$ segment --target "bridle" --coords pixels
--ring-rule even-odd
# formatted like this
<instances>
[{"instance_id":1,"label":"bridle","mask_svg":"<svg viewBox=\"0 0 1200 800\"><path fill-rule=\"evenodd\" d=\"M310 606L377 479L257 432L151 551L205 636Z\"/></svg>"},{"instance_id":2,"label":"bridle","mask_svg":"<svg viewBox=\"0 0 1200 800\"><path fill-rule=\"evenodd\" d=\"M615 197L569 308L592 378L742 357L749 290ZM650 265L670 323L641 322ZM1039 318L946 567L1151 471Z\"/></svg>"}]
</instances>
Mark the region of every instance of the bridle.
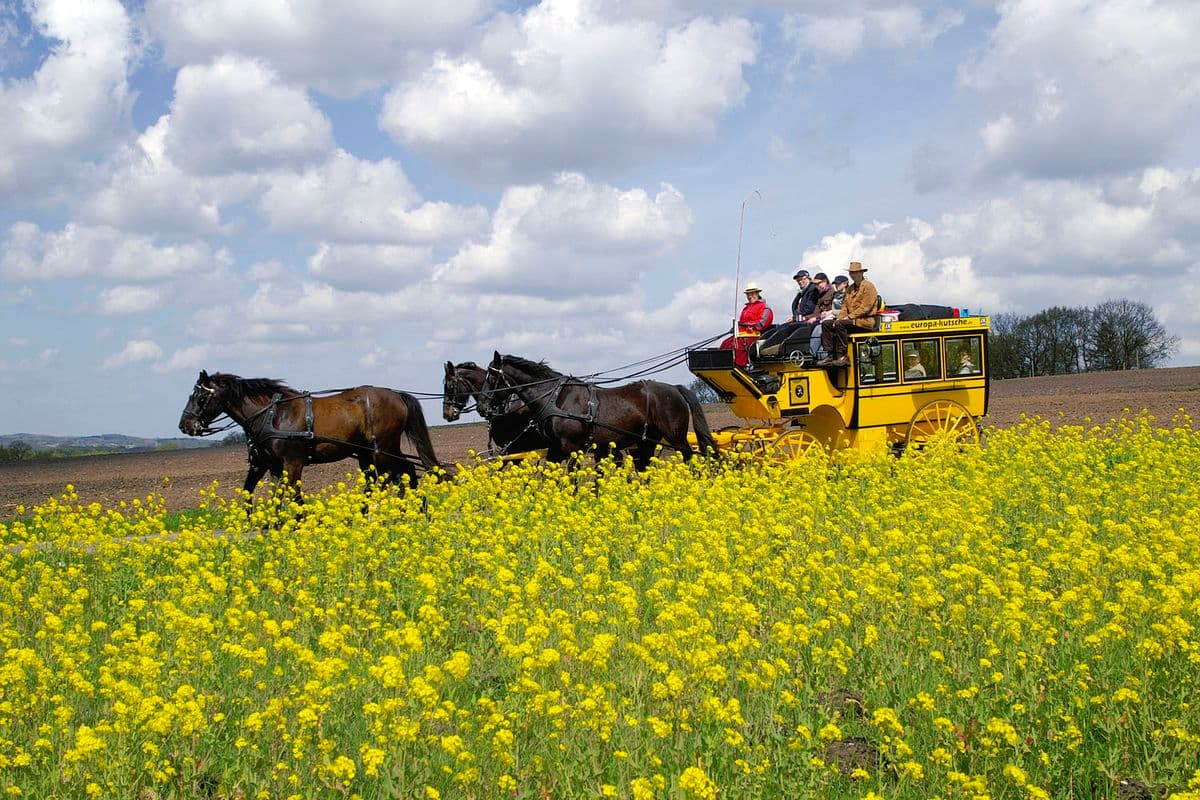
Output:
<instances>
[{"instance_id":1,"label":"bridle","mask_svg":"<svg viewBox=\"0 0 1200 800\"><path fill-rule=\"evenodd\" d=\"M552 397L557 397L562 388L574 379L568 376L535 380L522 384L514 384L502 366L498 368L490 364L487 368L487 376L479 392L481 398L504 392L504 402L496 406L489 401L490 408L485 416L503 413L514 394L526 406L532 411L536 402ZM521 395L520 389L539 386L543 384L549 384L547 390L538 396L528 399ZM500 388L488 388L494 373L504 385ZM534 418L541 418L535 411ZM557 400L551 402L556 405ZM479 413L484 414L481 408Z\"/></svg>"},{"instance_id":2,"label":"bridle","mask_svg":"<svg viewBox=\"0 0 1200 800\"><path fill-rule=\"evenodd\" d=\"M210 406L216 398L218 391L216 387L206 385L198 379L192 390L192 398L195 404L195 409L190 415L203 424L202 434L212 433L211 423L220 415L221 411L209 415Z\"/></svg>"},{"instance_id":3,"label":"bridle","mask_svg":"<svg viewBox=\"0 0 1200 800\"><path fill-rule=\"evenodd\" d=\"M479 401L477 405L481 414L488 416L496 414L496 408L501 408L507 404L507 397L517 389L502 368L498 368L489 364L486 370L486 377L479 391ZM504 404L493 405L492 395L499 393L503 390L506 395ZM503 384L503 389L488 388L494 374ZM485 397L487 407L486 412L482 406Z\"/></svg>"},{"instance_id":4,"label":"bridle","mask_svg":"<svg viewBox=\"0 0 1200 800\"><path fill-rule=\"evenodd\" d=\"M201 422L203 426L196 436L208 436L229 430L239 425L237 421L230 418L227 424L215 428L212 423L223 414L227 412L223 408L219 408L210 414L210 406L216 399L219 392L217 387L205 385L198 379L193 388L192 396L196 404L196 410L189 415ZM266 411L266 407L254 415L251 420ZM202 390L205 394L199 394Z\"/></svg>"},{"instance_id":5,"label":"bridle","mask_svg":"<svg viewBox=\"0 0 1200 800\"><path fill-rule=\"evenodd\" d=\"M447 375L443 387L444 402L452 408L460 415L472 409L469 408L470 403L469 399L475 390L465 377L460 375L455 369L451 374Z\"/></svg>"}]
</instances>

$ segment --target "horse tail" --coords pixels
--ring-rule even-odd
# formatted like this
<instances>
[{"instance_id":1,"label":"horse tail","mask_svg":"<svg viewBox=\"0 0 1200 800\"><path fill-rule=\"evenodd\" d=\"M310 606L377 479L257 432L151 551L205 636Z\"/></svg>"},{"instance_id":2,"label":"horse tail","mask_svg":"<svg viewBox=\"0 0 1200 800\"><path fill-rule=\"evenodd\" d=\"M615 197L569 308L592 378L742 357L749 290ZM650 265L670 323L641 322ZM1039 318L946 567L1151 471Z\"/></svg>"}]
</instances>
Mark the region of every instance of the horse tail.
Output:
<instances>
[{"instance_id":1,"label":"horse tail","mask_svg":"<svg viewBox=\"0 0 1200 800\"><path fill-rule=\"evenodd\" d=\"M704 455L718 456L719 450L713 437L702 407L695 393L687 387L682 385L674 385L686 402L691 412L693 426L697 440L699 452Z\"/></svg>"},{"instance_id":2,"label":"horse tail","mask_svg":"<svg viewBox=\"0 0 1200 800\"><path fill-rule=\"evenodd\" d=\"M442 467L433 449L429 431L420 403L416 398L406 392L398 392L405 405L407 413L407 420L404 431L415 446L423 464L427 470Z\"/></svg>"}]
</instances>

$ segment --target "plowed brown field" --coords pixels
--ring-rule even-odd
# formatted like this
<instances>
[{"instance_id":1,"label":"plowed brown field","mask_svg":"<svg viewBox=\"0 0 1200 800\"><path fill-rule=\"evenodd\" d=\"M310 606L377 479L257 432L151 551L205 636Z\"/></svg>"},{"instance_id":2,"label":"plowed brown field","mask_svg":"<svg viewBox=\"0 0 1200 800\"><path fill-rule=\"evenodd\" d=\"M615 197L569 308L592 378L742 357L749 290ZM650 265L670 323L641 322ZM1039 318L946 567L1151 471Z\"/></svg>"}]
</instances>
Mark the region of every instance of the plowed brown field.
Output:
<instances>
[{"instance_id":1,"label":"plowed brown field","mask_svg":"<svg viewBox=\"0 0 1200 800\"><path fill-rule=\"evenodd\" d=\"M98 502L106 506L156 493L161 494L170 510L196 506L199 491L218 481L222 495L229 496L242 484L247 466L243 447L215 447L209 449L38 460L0 464L0 520L12 516L19 504L27 507L61 494L69 483L74 486L82 503ZM1148 411L1165 425L1181 410L1194 417L1200 412L1200 367L1177 368L1016 379L993 382L987 426L1010 427L1024 414L1041 416L1056 424L1101 423L1127 412ZM469 448L485 449L486 431L482 424L437 426L431 430L434 446L443 462L451 463L464 457ZM349 460L334 464L310 466L303 475L306 488L318 488L344 479L355 464ZM714 429L739 423L722 405L708 408L710 423Z\"/></svg>"}]
</instances>

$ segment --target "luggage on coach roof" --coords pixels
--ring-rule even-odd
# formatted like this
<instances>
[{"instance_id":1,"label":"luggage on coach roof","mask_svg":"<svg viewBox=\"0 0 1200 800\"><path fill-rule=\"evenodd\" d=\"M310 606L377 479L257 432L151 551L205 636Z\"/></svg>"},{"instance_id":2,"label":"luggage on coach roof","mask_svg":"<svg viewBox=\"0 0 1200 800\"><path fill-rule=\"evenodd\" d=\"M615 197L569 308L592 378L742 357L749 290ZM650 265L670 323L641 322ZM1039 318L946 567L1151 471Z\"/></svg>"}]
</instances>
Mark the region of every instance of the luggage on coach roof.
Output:
<instances>
[{"instance_id":1,"label":"luggage on coach roof","mask_svg":"<svg viewBox=\"0 0 1200 800\"><path fill-rule=\"evenodd\" d=\"M959 317L959 309L945 306L922 304L900 304L890 307L899 313L899 321L949 319Z\"/></svg>"}]
</instances>

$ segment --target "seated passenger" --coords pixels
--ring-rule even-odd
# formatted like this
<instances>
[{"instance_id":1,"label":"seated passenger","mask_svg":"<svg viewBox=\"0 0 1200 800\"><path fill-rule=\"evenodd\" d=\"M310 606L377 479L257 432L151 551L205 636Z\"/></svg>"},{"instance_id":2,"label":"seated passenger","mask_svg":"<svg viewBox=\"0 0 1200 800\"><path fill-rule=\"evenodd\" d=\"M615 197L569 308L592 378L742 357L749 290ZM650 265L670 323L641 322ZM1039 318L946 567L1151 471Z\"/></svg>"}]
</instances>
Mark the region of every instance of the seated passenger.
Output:
<instances>
[{"instance_id":1,"label":"seated passenger","mask_svg":"<svg viewBox=\"0 0 1200 800\"><path fill-rule=\"evenodd\" d=\"M759 341L754 351L761 357L790 357L796 354L815 357L814 338L819 344L819 333L814 333L822 316L831 310L834 292L825 273L819 271L810 281L807 271L801 270L796 277L802 289L793 302L793 314L790 321L776 327ZM816 297L815 301L806 304L802 296L807 293Z\"/></svg>"},{"instance_id":2,"label":"seated passenger","mask_svg":"<svg viewBox=\"0 0 1200 800\"><path fill-rule=\"evenodd\" d=\"M811 315L817 302L820 291L816 281L811 277L807 269L799 269L793 276L798 285L799 289L792 302L790 322L800 322Z\"/></svg>"},{"instance_id":3,"label":"seated passenger","mask_svg":"<svg viewBox=\"0 0 1200 800\"><path fill-rule=\"evenodd\" d=\"M720 345L720 349L733 349L735 365L745 368L749 364L748 353L750 347L773 322L773 313L762 298L762 289L752 282L745 286L746 302L739 316L736 334L725 339Z\"/></svg>"},{"instance_id":4,"label":"seated passenger","mask_svg":"<svg viewBox=\"0 0 1200 800\"><path fill-rule=\"evenodd\" d=\"M821 321L826 315L831 313L836 289L829 281L828 276L822 272L818 272L813 278L818 290L817 298L812 314L799 320L806 323L815 324Z\"/></svg>"},{"instance_id":5,"label":"seated passenger","mask_svg":"<svg viewBox=\"0 0 1200 800\"><path fill-rule=\"evenodd\" d=\"M979 371L972 361L969 351L964 349L960 354L959 363L957 374L962 375L968 375L975 374Z\"/></svg>"},{"instance_id":6,"label":"seated passenger","mask_svg":"<svg viewBox=\"0 0 1200 800\"><path fill-rule=\"evenodd\" d=\"M814 328L811 334L810 348L814 356L818 358L828 355L821 347L823 325L835 319L843 306L846 290L850 280L845 275L838 275L831 284L831 304L829 310L823 312L818 323Z\"/></svg>"},{"instance_id":7,"label":"seated passenger","mask_svg":"<svg viewBox=\"0 0 1200 800\"><path fill-rule=\"evenodd\" d=\"M927 375L925 367L921 362L919 353L914 350L906 354L906 369L904 375L905 380L923 379Z\"/></svg>"},{"instance_id":8,"label":"seated passenger","mask_svg":"<svg viewBox=\"0 0 1200 800\"><path fill-rule=\"evenodd\" d=\"M868 270L859 262L851 262L848 270L852 283L846 292L844 303L836 318L822 325L822 348L827 354L817 366L845 366L849 363L848 356L849 338L851 333L866 330L876 330L878 322L879 295L873 283L865 278L864 273Z\"/></svg>"}]
</instances>

